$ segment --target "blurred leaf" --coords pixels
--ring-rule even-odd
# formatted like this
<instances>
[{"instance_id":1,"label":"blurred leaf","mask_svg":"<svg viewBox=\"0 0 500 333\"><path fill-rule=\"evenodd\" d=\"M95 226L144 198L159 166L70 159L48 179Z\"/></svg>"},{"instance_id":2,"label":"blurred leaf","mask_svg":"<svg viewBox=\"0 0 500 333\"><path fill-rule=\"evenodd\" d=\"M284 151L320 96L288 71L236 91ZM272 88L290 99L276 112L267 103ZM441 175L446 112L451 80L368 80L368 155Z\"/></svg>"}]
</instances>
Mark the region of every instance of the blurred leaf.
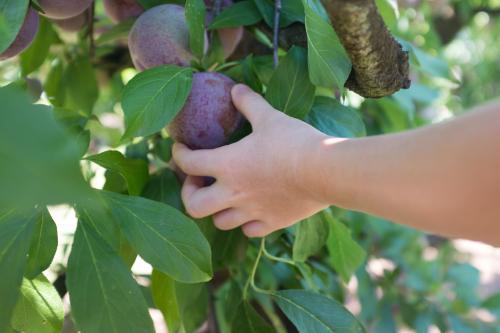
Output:
<instances>
[{"instance_id":1,"label":"blurred leaf","mask_svg":"<svg viewBox=\"0 0 500 333\"><path fill-rule=\"evenodd\" d=\"M172 170L166 168L161 170L160 170L154 175L150 179L143 192L142 196L152 200L158 201L173 207L180 211L184 208L181 199L181 185L175 174Z\"/></svg>"},{"instance_id":2,"label":"blurred leaf","mask_svg":"<svg viewBox=\"0 0 500 333\"><path fill-rule=\"evenodd\" d=\"M331 298L303 290L282 290L271 294L274 299L280 308L293 323L301 333L312 332L320 333L325 332L339 332L346 333L365 332L365 330L360 322L340 303Z\"/></svg>"},{"instance_id":3,"label":"blurred leaf","mask_svg":"<svg viewBox=\"0 0 500 333\"><path fill-rule=\"evenodd\" d=\"M213 263L215 270L219 269L223 269L228 266L234 264L238 264L244 256L245 250L248 243L248 239L242 232L240 228L235 230L227 231L216 230L214 239L212 243ZM212 221L204 221L203 223L212 223Z\"/></svg>"},{"instance_id":4,"label":"blurred leaf","mask_svg":"<svg viewBox=\"0 0 500 333\"><path fill-rule=\"evenodd\" d=\"M122 260L118 255L96 232L92 226L81 220L76 231L71 253L68 262L66 283L69 291L73 317L79 330L83 332L121 332L154 333L154 327L148 312L147 305L140 289Z\"/></svg>"},{"instance_id":5,"label":"blurred leaf","mask_svg":"<svg viewBox=\"0 0 500 333\"><path fill-rule=\"evenodd\" d=\"M305 21L308 43L308 53L309 73L311 81L314 85L323 87L343 89L345 83L351 71L351 63L341 43L332 26L313 10L309 0L304 0L305 14Z\"/></svg>"},{"instance_id":6,"label":"blurred leaf","mask_svg":"<svg viewBox=\"0 0 500 333\"><path fill-rule=\"evenodd\" d=\"M194 222L174 208L158 202L139 197L133 197L107 192L102 192L108 203L115 218L119 223L123 232L131 244L142 258L150 263L157 269L179 281L190 283L203 282L208 281L212 275L210 246Z\"/></svg>"},{"instance_id":7,"label":"blurred leaf","mask_svg":"<svg viewBox=\"0 0 500 333\"><path fill-rule=\"evenodd\" d=\"M209 29L217 29L252 25L257 23L263 18L252 0L245 0L243 1L234 3L234 4L224 9L214 20L209 27Z\"/></svg>"},{"instance_id":8,"label":"blurred leaf","mask_svg":"<svg viewBox=\"0 0 500 333\"><path fill-rule=\"evenodd\" d=\"M376 0L375 2L379 12L381 15L385 23L391 31L397 28L398 16L399 16L398 9L398 5L396 0Z\"/></svg>"},{"instance_id":9,"label":"blurred leaf","mask_svg":"<svg viewBox=\"0 0 500 333\"><path fill-rule=\"evenodd\" d=\"M189 68L183 68L171 65L153 68L145 71L138 74L128 83L123 91L122 105L125 116L126 130L124 136L124 140L136 136L147 136L159 131L167 125L176 115L181 109L186 101L191 89L192 77L192 70Z\"/></svg>"},{"instance_id":10,"label":"blurred leaf","mask_svg":"<svg viewBox=\"0 0 500 333\"><path fill-rule=\"evenodd\" d=\"M0 205L0 237L0 272L2 272L2 277L0 280L0 332L5 332L9 326L12 314L19 295L19 287L21 286L31 240L36 220L34 216L33 212L17 212L13 210L6 210Z\"/></svg>"},{"instance_id":11,"label":"blurred leaf","mask_svg":"<svg viewBox=\"0 0 500 333\"><path fill-rule=\"evenodd\" d=\"M23 76L27 76L39 68L43 63L47 57L51 45L56 38L56 33L52 27L52 23L42 16L41 17L38 31L34 41L30 45L20 56L21 72Z\"/></svg>"},{"instance_id":12,"label":"blurred leaf","mask_svg":"<svg viewBox=\"0 0 500 333\"><path fill-rule=\"evenodd\" d=\"M154 140L154 144L153 151L154 155L163 161L169 163L172 157L172 149L174 142L172 138L159 138Z\"/></svg>"},{"instance_id":13,"label":"blurred leaf","mask_svg":"<svg viewBox=\"0 0 500 333\"><path fill-rule=\"evenodd\" d=\"M292 47L288 52L286 57L281 60L270 81L266 93L266 98L272 106L288 115L302 120L310 110L314 100L315 88L309 80L307 68L307 54L305 49L298 47Z\"/></svg>"},{"instance_id":14,"label":"blurred leaf","mask_svg":"<svg viewBox=\"0 0 500 333\"><path fill-rule=\"evenodd\" d=\"M0 3L0 53L4 52L13 42L17 36L24 22L29 4L29 0L2 0Z\"/></svg>"},{"instance_id":15,"label":"blurred leaf","mask_svg":"<svg viewBox=\"0 0 500 333\"><path fill-rule=\"evenodd\" d=\"M61 332L63 326L64 312L62 300L56 290L44 275L40 275L33 280L23 279L19 299L16 305L12 319L12 325L16 330L28 333L57 333Z\"/></svg>"},{"instance_id":16,"label":"blurred leaf","mask_svg":"<svg viewBox=\"0 0 500 333\"><path fill-rule=\"evenodd\" d=\"M65 106L73 110L80 110L87 115L92 114L93 108L97 100L99 93L99 91L94 69L87 55L80 55L69 62L63 75L63 82L66 92L66 102Z\"/></svg>"},{"instance_id":17,"label":"blurred leaf","mask_svg":"<svg viewBox=\"0 0 500 333\"><path fill-rule=\"evenodd\" d=\"M148 168L148 164L144 160L138 159L125 158L120 152L110 150L99 154L86 157L86 159L91 161L109 170L117 172L124 178L127 183L128 189L130 195L139 195L147 182L149 177Z\"/></svg>"},{"instance_id":18,"label":"blurred leaf","mask_svg":"<svg viewBox=\"0 0 500 333\"><path fill-rule=\"evenodd\" d=\"M28 279L33 279L36 277L49 267L57 249L58 242L57 227L50 214L46 208L38 209L35 218L35 227L31 241L25 275Z\"/></svg>"},{"instance_id":19,"label":"blurred leaf","mask_svg":"<svg viewBox=\"0 0 500 333\"><path fill-rule=\"evenodd\" d=\"M329 226L328 221L324 220L321 213L318 213L298 223L295 235L295 240L293 246L293 260L301 262L305 262L310 256L315 254L325 245L328 238L329 230Z\"/></svg>"},{"instance_id":20,"label":"blurred leaf","mask_svg":"<svg viewBox=\"0 0 500 333\"><path fill-rule=\"evenodd\" d=\"M190 48L192 52L198 59L202 59L204 54L206 33L205 32L205 23L206 9L205 5L204 0L186 0L185 7L185 15L188 27L189 33L189 42Z\"/></svg>"},{"instance_id":21,"label":"blurred leaf","mask_svg":"<svg viewBox=\"0 0 500 333\"><path fill-rule=\"evenodd\" d=\"M175 284L176 292L181 318L186 333L187 332L195 332L206 320L208 315L209 299L207 284L187 284L176 282Z\"/></svg>"},{"instance_id":22,"label":"blurred leaf","mask_svg":"<svg viewBox=\"0 0 500 333\"><path fill-rule=\"evenodd\" d=\"M154 269L151 278L151 289L153 300L156 306L162 313L168 328L169 332L178 332L182 325L180 314L180 311L175 290L175 281L166 275Z\"/></svg>"},{"instance_id":23,"label":"blurred leaf","mask_svg":"<svg viewBox=\"0 0 500 333\"><path fill-rule=\"evenodd\" d=\"M326 134L337 137L346 138L350 138L364 136L366 135L366 130L362 119L359 113L356 109L342 105L336 100L331 98L319 96L315 100L311 112L306 116L306 121L314 127Z\"/></svg>"},{"instance_id":24,"label":"blurred leaf","mask_svg":"<svg viewBox=\"0 0 500 333\"><path fill-rule=\"evenodd\" d=\"M303 22L304 19L303 14L303 9L300 2L302 0L287 0L282 2L282 6L280 20L280 27L282 28L287 26L296 21ZM269 27L274 27L274 2L271 0L253 0L261 16Z\"/></svg>"},{"instance_id":25,"label":"blurred leaf","mask_svg":"<svg viewBox=\"0 0 500 333\"><path fill-rule=\"evenodd\" d=\"M364 250L351 238L350 231L345 225L335 219L330 213L323 211L322 214L324 219L328 221L330 225L330 230L327 245L329 252L332 265L341 277L344 282L348 282L355 271L364 261L366 254Z\"/></svg>"},{"instance_id":26,"label":"blurred leaf","mask_svg":"<svg viewBox=\"0 0 500 333\"><path fill-rule=\"evenodd\" d=\"M232 332L245 333L268 333L275 332L272 326L263 319L257 312L249 302L243 301L237 308L232 322L231 329Z\"/></svg>"},{"instance_id":27,"label":"blurred leaf","mask_svg":"<svg viewBox=\"0 0 500 333\"><path fill-rule=\"evenodd\" d=\"M53 204L73 201L83 197L88 193L88 187L82 177L79 164L79 149L77 141L66 132L53 118L49 107L30 104L28 96L16 87L0 87L0 103L2 107L0 114L0 171L0 207L39 204Z\"/></svg>"},{"instance_id":28,"label":"blurred leaf","mask_svg":"<svg viewBox=\"0 0 500 333\"><path fill-rule=\"evenodd\" d=\"M51 67L44 84L44 88L47 98L52 105L61 107L64 105L65 97L65 90L63 82L64 66L63 62L59 59L56 59L51 63Z\"/></svg>"},{"instance_id":29,"label":"blurred leaf","mask_svg":"<svg viewBox=\"0 0 500 333\"><path fill-rule=\"evenodd\" d=\"M132 18L119 23L114 25L108 30L104 32L97 37L95 42L97 45L104 44L110 42L114 42L120 38L127 38L130 30L135 22L135 18Z\"/></svg>"},{"instance_id":30,"label":"blurred leaf","mask_svg":"<svg viewBox=\"0 0 500 333\"><path fill-rule=\"evenodd\" d=\"M242 63L243 67L242 69L243 73L243 79L244 83L250 87L255 91L257 92L261 92L262 90L262 84L257 76L255 66L253 62L253 55L251 54L244 59Z\"/></svg>"}]
</instances>

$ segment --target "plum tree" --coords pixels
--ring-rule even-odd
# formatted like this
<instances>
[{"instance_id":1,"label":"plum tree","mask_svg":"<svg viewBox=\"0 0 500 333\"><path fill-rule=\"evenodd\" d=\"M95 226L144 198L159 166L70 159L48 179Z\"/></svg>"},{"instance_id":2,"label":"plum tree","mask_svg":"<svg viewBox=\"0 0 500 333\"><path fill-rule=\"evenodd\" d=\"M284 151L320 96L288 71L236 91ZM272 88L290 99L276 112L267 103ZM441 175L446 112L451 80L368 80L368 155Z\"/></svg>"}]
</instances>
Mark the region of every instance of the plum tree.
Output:
<instances>
[{"instance_id":1,"label":"plum tree","mask_svg":"<svg viewBox=\"0 0 500 333\"><path fill-rule=\"evenodd\" d=\"M45 16L55 19L66 19L77 16L89 8L93 1L94 0L38 0L39 5L43 11Z\"/></svg>"},{"instance_id":2,"label":"plum tree","mask_svg":"<svg viewBox=\"0 0 500 333\"><path fill-rule=\"evenodd\" d=\"M143 7L135 0L104 0L103 2L106 13L113 22L117 23L122 22L128 19L133 17L137 17L143 13L144 11Z\"/></svg>"},{"instance_id":3,"label":"plum tree","mask_svg":"<svg viewBox=\"0 0 500 333\"><path fill-rule=\"evenodd\" d=\"M188 66L193 57L189 50L189 34L185 17L185 12L183 7L171 4L167 4L154 7L143 13L136 21L129 34L129 47L132 60L135 66L139 70L144 70L149 68L167 64L172 64L182 66Z\"/></svg>"},{"instance_id":4,"label":"plum tree","mask_svg":"<svg viewBox=\"0 0 500 333\"><path fill-rule=\"evenodd\" d=\"M195 73L193 77L192 89L186 103L183 108L169 125L167 129L170 135L174 140L185 144L193 149L208 149L218 147L227 143L231 135L238 127L242 120L241 114L237 111L232 102L231 95L231 89L235 83L228 77L222 74L213 72L202 72L200 73Z\"/></svg>"},{"instance_id":5,"label":"plum tree","mask_svg":"<svg viewBox=\"0 0 500 333\"><path fill-rule=\"evenodd\" d=\"M38 14L35 10L30 7L27 13L23 24L18 34L15 39L11 44L4 52L0 54L0 61L15 56L21 52L30 45L34 38L38 30L39 18Z\"/></svg>"},{"instance_id":6,"label":"plum tree","mask_svg":"<svg viewBox=\"0 0 500 333\"><path fill-rule=\"evenodd\" d=\"M87 10L82 13L74 17L69 18L65 19L52 19L52 20L57 26L63 30L70 32L77 32L81 30L88 22L90 16L88 10Z\"/></svg>"},{"instance_id":7,"label":"plum tree","mask_svg":"<svg viewBox=\"0 0 500 333\"><path fill-rule=\"evenodd\" d=\"M223 28L217 30L219 35L220 40L223 48L224 53L224 57L227 58L233 53L238 45L242 39L244 30L243 27L238 27L234 28ZM207 7L206 24L207 26L212 22L215 17L214 0L205 0L205 4ZM223 0L221 3L221 9L231 6L234 2L231 0Z\"/></svg>"}]
</instances>

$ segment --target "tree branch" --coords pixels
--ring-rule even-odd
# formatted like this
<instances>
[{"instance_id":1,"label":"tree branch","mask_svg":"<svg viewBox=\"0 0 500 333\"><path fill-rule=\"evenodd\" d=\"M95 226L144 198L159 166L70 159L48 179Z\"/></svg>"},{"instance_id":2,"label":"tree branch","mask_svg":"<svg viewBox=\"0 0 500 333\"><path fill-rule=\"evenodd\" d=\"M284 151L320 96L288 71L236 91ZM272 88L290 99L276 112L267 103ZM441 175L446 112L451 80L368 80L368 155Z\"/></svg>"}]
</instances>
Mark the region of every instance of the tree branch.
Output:
<instances>
[{"instance_id":1,"label":"tree branch","mask_svg":"<svg viewBox=\"0 0 500 333\"><path fill-rule=\"evenodd\" d=\"M376 98L390 95L401 89L406 89L410 87L408 53L402 50L402 46L392 37L379 13L374 0L322 0L331 19L332 24L349 56L353 65L353 69L345 87L365 97Z\"/></svg>"}]
</instances>

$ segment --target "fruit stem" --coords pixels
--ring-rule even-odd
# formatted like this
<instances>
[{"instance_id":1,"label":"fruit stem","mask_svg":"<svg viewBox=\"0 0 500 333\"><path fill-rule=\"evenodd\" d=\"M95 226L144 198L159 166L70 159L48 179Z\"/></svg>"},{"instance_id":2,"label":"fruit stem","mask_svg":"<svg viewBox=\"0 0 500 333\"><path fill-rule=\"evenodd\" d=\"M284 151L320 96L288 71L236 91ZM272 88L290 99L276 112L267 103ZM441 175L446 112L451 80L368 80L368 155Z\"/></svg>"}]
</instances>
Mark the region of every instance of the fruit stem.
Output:
<instances>
[{"instance_id":1,"label":"fruit stem","mask_svg":"<svg viewBox=\"0 0 500 333\"><path fill-rule=\"evenodd\" d=\"M274 65L275 69L277 67L279 62L278 54L279 44L278 46L279 32L280 19L281 9L282 7L281 0L275 0L274 22L273 41L273 55Z\"/></svg>"}]
</instances>

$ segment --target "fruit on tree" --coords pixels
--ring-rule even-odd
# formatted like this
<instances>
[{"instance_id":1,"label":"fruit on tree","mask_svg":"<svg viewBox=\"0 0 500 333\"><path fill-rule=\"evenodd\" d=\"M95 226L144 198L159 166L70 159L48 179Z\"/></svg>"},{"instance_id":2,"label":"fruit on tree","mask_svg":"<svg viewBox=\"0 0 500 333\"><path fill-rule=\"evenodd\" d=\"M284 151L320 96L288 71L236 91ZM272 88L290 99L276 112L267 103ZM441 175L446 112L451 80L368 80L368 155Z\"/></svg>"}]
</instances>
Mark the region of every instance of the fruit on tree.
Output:
<instances>
[{"instance_id":1,"label":"fruit on tree","mask_svg":"<svg viewBox=\"0 0 500 333\"><path fill-rule=\"evenodd\" d=\"M229 78L223 74L212 72L194 73L191 92L183 108L169 125L167 129L170 135L174 140L185 144L193 149L209 149L218 147L228 143L229 138L241 123L242 117L233 105L231 97L231 89L235 83Z\"/></svg>"},{"instance_id":2,"label":"fruit on tree","mask_svg":"<svg viewBox=\"0 0 500 333\"><path fill-rule=\"evenodd\" d=\"M70 32L77 32L81 30L88 22L90 15L88 10L87 10L82 13L74 17L72 17L65 19L52 19L52 23L53 22L60 28L65 31Z\"/></svg>"},{"instance_id":3,"label":"fruit on tree","mask_svg":"<svg viewBox=\"0 0 500 333\"><path fill-rule=\"evenodd\" d=\"M43 11L45 16L55 19L65 19L77 16L89 8L93 1L94 0L38 0L39 5Z\"/></svg>"},{"instance_id":4,"label":"fruit on tree","mask_svg":"<svg viewBox=\"0 0 500 333\"><path fill-rule=\"evenodd\" d=\"M5 51L0 54L0 61L8 58L13 57L20 53L31 44L38 30L39 20L38 14L35 10L30 7L24 20L23 24L20 29L16 37L9 47Z\"/></svg>"},{"instance_id":5,"label":"fruit on tree","mask_svg":"<svg viewBox=\"0 0 500 333\"><path fill-rule=\"evenodd\" d=\"M189 48L189 34L185 16L185 12L183 7L171 4L167 4L154 7L143 13L136 21L129 34L129 46L131 57L135 67L139 70L143 70L162 65L170 64L182 66L188 66L193 58Z\"/></svg>"},{"instance_id":6,"label":"fruit on tree","mask_svg":"<svg viewBox=\"0 0 500 333\"><path fill-rule=\"evenodd\" d=\"M117 23L122 22L130 18L137 17L144 12L144 8L135 0L104 0L103 2L105 11L108 16L113 22Z\"/></svg>"},{"instance_id":7,"label":"fruit on tree","mask_svg":"<svg viewBox=\"0 0 500 333\"><path fill-rule=\"evenodd\" d=\"M243 27L238 27L234 28L223 28L217 30L219 35L220 40L223 48L224 53L224 57L227 58L233 53L238 45L242 39L244 30ZM207 26L211 24L215 17L214 0L205 0L205 4L207 8L206 23ZM230 0L221 0L221 10L232 5L234 1Z\"/></svg>"}]
</instances>

